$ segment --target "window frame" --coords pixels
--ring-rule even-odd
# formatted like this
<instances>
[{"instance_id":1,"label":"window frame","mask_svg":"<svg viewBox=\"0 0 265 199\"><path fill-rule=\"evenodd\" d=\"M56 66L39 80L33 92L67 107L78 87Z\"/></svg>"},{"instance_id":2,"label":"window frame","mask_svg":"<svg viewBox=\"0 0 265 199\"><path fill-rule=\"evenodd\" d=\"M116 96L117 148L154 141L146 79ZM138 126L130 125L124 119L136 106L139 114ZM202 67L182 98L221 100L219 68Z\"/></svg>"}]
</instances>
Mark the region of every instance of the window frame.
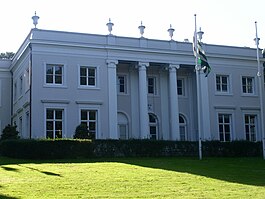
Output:
<instances>
[{"instance_id":1,"label":"window frame","mask_svg":"<svg viewBox=\"0 0 265 199\"><path fill-rule=\"evenodd\" d=\"M247 96L252 96L256 95L256 81L254 76L243 75L242 77L241 75L241 89L242 95ZM247 79L251 79L252 80L251 84L252 92L247 91L249 90L248 87L249 87L248 84ZM246 91L244 91L243 79L246 78L246 83L245 88L246 86Z\"/></svg>"},{"instance_id":2,"label":"window frame","mask_svg":"<svg viewBox=\"0 0 265 199\"><path fill-rule=\"evenodd\" d=\"M157 77L155 76L149 75L151 76L147 76L147 94L153 96L157 96L158 94L158 88ZM150 93L149 90L150 85L149 84L149 79L153 79L154 84L150 86L154 87L153 88L153 93Z\"/></svg>"},{"instance_id":3,"label":"window frame","mask_svg":"<svg viewBox=\"0 0 265 199\"><path fill-rule=\"evenodd\" d=\"M98 66L94 66L87 64L79 64L78 67L78 88L85 89L98 89L99 87L99 68ZM89 69L94 69L95 75L94 80L95 84L93 85L89 85L88 82L89 82L88 78L87 74L88 76L88 72L87 70ZM86 68L86 76L83 77L86 77L86 85L81 85L81 68Z\"/></svg>"},{"instance_id":4,"label":"window frame","mask_svg":"<svg viewBox=\"0 0 265 199\"><path fill-rule=\"evenodd\" d=\"M121 95L127 95L128 93L128 76L125 74L117 74L117 93ZM120 87L121 85L119 80L121 80L118 78L123 77L124 77L124 92L122 92L120 91Z\"/></svg>"},{"instance_id":5,"label":"window frame","mask_svg":"<svg viewBox=\"0 0 265 199\"><path fill-rule=\"evenodd\" d=\"M227 74L223 74L217 73L219 74L215 74L215 92L219 94L231 94L231 76ZM225 77L227 81L226 87L227 85L227 89L226 91L223 89L222 88L224 84L222 80L222 78L224 78ZM218 85L217 83L218 77L220 77L220 91L217 87Z\"/></svg>"},{"instance_id":6,"label":"window frame","mask_svg":"<svg viewBox=\"0 0 265 199\"><path fill-rule=\"evenodd\" d=\"M177 95L181 97L185 97L186 95L185 83L186 83L184 78L177 78ZM182 84L181 89L180 87L178 82L181 81L182 83L180 84ZM179 88L180 89L182 90L182 94L179 94L178 90L179 92Z\"/></svg>"},{"instance_id":7,"label":"window frame","mask_svg":"<svg viewBox=\"0 0 265 199\"><path fill-rule=\"evenodd\" d=\"M245 136L245 140L252 142L256 142L257 141L258 125L258 115L254 113L244 113L243 116L244 128ZM250 117L253 116L254 116L254 124L250 122L246 123L246 116ZM250 129L253 124L254 126L255 131L254 134L254 138L252 141L252 134ZM248 132L249 136L248 137L250 138L247 138L247 134L246 127L248 127L249 133Z\"/></svg>"},{"instance_id":8,"label":"window frame","mask_svg":"<svg viewBox=\"0 0 265 199\"><path fill-rule=\"evenodd\" d=\"M47 87L66 87L66 64L60 63L44 63L44 86ZM59 67L57 66L61 67L62 71L61 78L61 83L57 83L55 82L56 80L55 81L56 75L56 73L54 69L55 67ZM47 83L47 67L50 66L53 68L52 72L52 76L53 80L52 83Z\"/></svg>"},{"instance_id":9,"label":"window frame","mask_svg":"<svg viewBox=\"0 0 265 199\"><path fill-rule=\"evenodd\" d=\"M224 112L218 112L217 115L217 128L219 141L224 142L231 142L233 139L233 115L232 113ZM229 123L228 123L224 121L221 123L219 121L219 117L220 115L225 116L229 116ZM226 136L225 125L229 125L229 131L230 129L229 138L231 139L227 140L226 141ZM222 125L223 129L222 133L223 141L221 138L220 125ZM224 120L224 118L222 119Z\"/></svg>"}]
</instances>

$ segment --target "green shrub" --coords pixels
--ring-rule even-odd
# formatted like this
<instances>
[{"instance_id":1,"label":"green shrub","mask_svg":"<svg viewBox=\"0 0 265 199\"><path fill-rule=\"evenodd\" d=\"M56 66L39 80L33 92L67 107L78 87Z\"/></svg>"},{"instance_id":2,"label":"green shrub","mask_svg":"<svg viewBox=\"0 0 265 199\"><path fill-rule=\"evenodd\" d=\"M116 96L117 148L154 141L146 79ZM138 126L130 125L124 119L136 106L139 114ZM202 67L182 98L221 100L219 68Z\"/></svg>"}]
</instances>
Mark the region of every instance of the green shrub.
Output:
<instances>
[{"instance_id":1,"label":"green shrub","mask_svg":"<svg viewBox=\"0 0 265 199\"><path fill-rule=\"evenodd\" d=\"M20 138L18 134L20 133L16 130L16 127L18 126L12 126L9 124L3 129L1 137L1 140L12 139L18 139Z\"/></svg>"},{"instance_id":2,"label":"green shrub","mask_svg":"<svg viewBox=\"0 0 265 199\"><path fill-rule=\"evenodd\" d=\"M81 124L77 126L73 137L75 139L87 139L91 138L88 128L86 124Z\"/></svg>"},{"instance_id":3,"label":"green shrub","mask_svg":"<svg viewBox=\"0 0 265 199\"><path fill-rule=\"evenodd\" d=\"M0 142L0 155L16 158L37 159L51 159L74 158L84 158L107 157L156 157L160 156L175 157L187 156L192 157L198 157L198 142L183 141L141 140L101 140L69 139L62 139L54 140L46 139L44 140L4 140ZM262 156L262 142L235 141L231 142L208 141L206 142L202 142L202 150L203 157L239 157Z\"/></svg>"}]
</instances>

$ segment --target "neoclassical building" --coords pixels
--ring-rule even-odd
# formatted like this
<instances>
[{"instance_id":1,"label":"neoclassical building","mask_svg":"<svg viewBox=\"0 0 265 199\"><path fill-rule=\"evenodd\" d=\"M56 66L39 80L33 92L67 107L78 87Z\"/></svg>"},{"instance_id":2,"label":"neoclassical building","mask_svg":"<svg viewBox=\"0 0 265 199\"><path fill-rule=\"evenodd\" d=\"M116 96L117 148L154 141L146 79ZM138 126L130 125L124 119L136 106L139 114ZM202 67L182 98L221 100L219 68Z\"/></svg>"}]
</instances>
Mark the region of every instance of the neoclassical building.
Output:
<instances>
[{"instance_id":1,"label":"neoclassical building","mask_svg":"<svg viewBox=\"0 0 265 199\"><path fill-rule=\"evenodd\" d=\"M0 60L0 127L1 131L7 124L15 124L22 138L72 138L76 127L81 123L87 124L91 133L98 139L139 139L180 140L197 141L200 135L203 140L218 140L223 141L242 140L257 141L262 139L262 110L265 108L260 106L260 96L265 94L259 92L257 70L256 48L239 47L203 44L211 69L210 73L207 78L201 70L196 76L192 43L169 40L156 40L144 38L143 35L139 38L121 37L110 34L104 35L45 30L34 28L30 32L16 53L12 60ZM265 61L262 57L261 64Z\"/></svg>"}]
</instances>

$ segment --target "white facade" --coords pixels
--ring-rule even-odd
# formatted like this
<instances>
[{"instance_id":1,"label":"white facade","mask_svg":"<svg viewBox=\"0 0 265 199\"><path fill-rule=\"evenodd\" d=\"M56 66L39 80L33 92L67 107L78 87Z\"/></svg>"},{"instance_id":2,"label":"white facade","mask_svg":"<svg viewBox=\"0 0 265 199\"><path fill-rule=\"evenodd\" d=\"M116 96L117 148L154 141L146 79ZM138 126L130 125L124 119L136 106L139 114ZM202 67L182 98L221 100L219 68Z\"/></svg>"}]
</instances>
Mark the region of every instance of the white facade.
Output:
<instances>
[{"instance_id":1,"label":"white facade","mask_svg":"<svg viewBox=\"0 0 265 199\"><path fill-rule=\"evenodd\" d=\"M57 137L72 138L76 127L81 123L86 123L96 139L147 139L170 140L186 140L193 141L198 140L198 111L195 66L195 62L191 43L183 42L154 40L143 38L131 38L108 35L99 35L32 29L30 33L16 54L12 61L0 61L0 124L2 129L10 122L17 125L21 138L53 138ZM201 135L203 140L219 140L223 141L242 140L256 141L261 139L260 94L258 88L257 72L256 49L205 44L204 46L212 71L206 79L201 72L199 81L202 104L200 106Z\"/></svg>"}]
</instances>

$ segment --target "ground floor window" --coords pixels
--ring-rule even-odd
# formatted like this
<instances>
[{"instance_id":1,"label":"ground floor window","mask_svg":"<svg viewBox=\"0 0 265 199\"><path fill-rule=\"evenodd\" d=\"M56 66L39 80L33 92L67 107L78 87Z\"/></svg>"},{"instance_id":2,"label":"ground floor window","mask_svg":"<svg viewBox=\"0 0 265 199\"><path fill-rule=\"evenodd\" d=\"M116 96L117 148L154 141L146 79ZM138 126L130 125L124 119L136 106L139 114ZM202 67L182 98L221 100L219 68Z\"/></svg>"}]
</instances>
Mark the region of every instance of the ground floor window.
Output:
<instances>
[{"instance_id":1,"label":"ground floor window","mask_svg":"<svg viewBox=\"0 0 265 199\"><path fill-rule=\"evenodd\" d=\"M81 112L81 124L83 124L87 125L89 132L91 138L94 139L96 138L97 124L97 111L95 110L90 110L82 109Z\"/></svg>"},{"instance_id":2,"label":"ground floor window","mask_svg":"<svg viewBox=\"0 0 265 199\"><path fill-rule=\"evenodd\" d=\"M157 138L158 140L158 124L157 117L153 114L149 114L149 127L150 139L156 140Z\"/></svg>"},{"instance_id":3,"label":"ground floor window","mask_svg":"<svg viewBox=\"0 0 265 199\"><path fill-rule=\"evenodd\" d=\"M231 141L231 114L218 114L218 118L219 132L219 137L220 141L224 141L225 142L227 141Z\"/></svg>"},{"instance_id":4,"label":"ground floor window","mask_svg":"<svg viewBox=\"0 0 265 199\"><path fill-rule=\"evenodd\" d=\"M63 132L63 109L48 109L50 108L46 109L46 138L54 139L57 138L62 138Z\"/></svg>"},{"instance_id":5,"label":"ground floor window","mask_svg":"<svg viewBox=\"0 0 265 199\"><path fill-rule=\"evenodd\" d=\"M256 141L256 137L257 127L256 129L257 116L255 115L250 114L246 114L244 117L245 131L246 136L246 140L251 141Z\"/></svg>"},{"instance_id":6,"label":"ground floor window","mask_svg":"<svg viewBox=\"0 0 265 199\"><path fill-rule=\"evenodd\" d=\"M179 124L180 138L181 141L185 141L187 140L187 136L186 131L187 133L186 128L186 121L184 117L185 116L179 115Z\"/></svg>"}]
</instances>

